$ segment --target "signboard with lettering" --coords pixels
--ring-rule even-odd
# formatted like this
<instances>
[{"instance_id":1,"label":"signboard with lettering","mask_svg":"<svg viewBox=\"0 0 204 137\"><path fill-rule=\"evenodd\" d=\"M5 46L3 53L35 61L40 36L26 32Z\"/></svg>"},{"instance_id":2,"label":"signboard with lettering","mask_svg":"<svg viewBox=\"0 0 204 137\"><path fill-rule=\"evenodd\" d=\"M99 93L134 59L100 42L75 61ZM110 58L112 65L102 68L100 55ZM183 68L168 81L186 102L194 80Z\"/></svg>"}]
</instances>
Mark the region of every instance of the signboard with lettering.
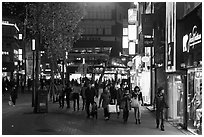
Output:
<instances>
[{"instance_id":1,"label":"signboard with lettering","mask_svg":"<svg viewBox=\"0 0 204 137\"><path fill-rule=\"evenodd\" d=\"M195 45L196 47L199 43L200 45L202 41L201 40L201 33L200 35L197 31L197 26L194 26L191 33L187 34L183 37L183 52L190 52L190 50L195 48Z\"/></svg>"}]
</instances>

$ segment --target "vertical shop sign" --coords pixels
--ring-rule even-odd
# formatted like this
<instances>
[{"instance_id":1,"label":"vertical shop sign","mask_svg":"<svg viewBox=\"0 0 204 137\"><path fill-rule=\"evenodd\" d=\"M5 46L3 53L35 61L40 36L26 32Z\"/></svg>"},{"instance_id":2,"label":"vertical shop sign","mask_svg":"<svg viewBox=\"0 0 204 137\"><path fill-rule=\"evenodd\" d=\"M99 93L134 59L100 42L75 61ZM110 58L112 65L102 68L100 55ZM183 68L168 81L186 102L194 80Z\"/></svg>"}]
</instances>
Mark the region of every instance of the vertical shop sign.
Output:
<instances>
[{"instance_id":1,"label":"vertical shop sign","mask_svg":"<svg viewBox=\"0 0 204 137\"><path fill-rule=\"evenodd\" d=\"M128 23L131 24L137 24L137 9L135 8L130 8L132 9L128 9Z\"/></svg>"},{"instance_id":2,"label":"vertical shop sign","mask_svg":"<svg viewBox=\"0 0 204 137\"><path fill-rule=\"evenodd\" d=\"M167 2L166 5L166 35L165 42L166 40L165 47L165 68L166 72L171 72L176 71L176 40L176 3L174 2Z\"/></svg>"},{"instance_id":3,"label":"vertical shop sign","mask_svg":"<svg viewBox=\"0 0 204 137\"><path fill-rule=\"evenodd\" d=\"M174 64L174 43L172 42L167 45L168 46L167 49L167 65L169 66L173 66Z\"/></svg>"}]
</instances>

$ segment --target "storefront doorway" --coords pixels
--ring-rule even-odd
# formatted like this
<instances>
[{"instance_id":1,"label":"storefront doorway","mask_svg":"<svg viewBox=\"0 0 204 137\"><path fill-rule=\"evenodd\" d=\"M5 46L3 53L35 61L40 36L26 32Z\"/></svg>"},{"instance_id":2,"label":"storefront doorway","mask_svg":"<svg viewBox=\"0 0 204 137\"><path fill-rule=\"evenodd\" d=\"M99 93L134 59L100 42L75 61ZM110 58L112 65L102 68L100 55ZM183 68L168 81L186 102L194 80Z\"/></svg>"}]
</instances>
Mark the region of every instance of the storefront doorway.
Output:
<instances>
[{"instance_id":1,"label":"storefront doorway","mask_svg":"<svg viewBox=\"0 0 204 137\"><path fill-rule=\"evenodd\" d=\"M174 124L183 125L184 123L184 84L181 78L181 75L175 74L173 74L168 76L168 82L167 86L168 90L168 102L169 106L168 115L168 119L174 123Z\"/></svg>"}]
</instances>

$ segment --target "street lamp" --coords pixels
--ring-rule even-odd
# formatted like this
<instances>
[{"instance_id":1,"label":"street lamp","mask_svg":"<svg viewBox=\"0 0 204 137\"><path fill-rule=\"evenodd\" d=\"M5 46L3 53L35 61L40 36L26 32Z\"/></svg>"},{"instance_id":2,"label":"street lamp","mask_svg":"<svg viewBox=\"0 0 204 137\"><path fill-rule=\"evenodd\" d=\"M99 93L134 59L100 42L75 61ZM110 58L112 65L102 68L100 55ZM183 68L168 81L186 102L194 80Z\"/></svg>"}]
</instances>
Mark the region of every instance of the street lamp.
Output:
<instances>
[{"instance_id":1,"label":"street lamp","mask_svg":"<svg viewBox=\"0 0 204 137\"><path fill-rule=\"evenodd\" d=\"M34 69L35 62L34 64L35 58L34 60L35 56L35 39L32 39L32 44L33 58L33 67L32 80L33 80L32 85L32 106L33 108L36 101L35 98L35 84L34 75L35 67Z\"/></svg>"}]
</instances>

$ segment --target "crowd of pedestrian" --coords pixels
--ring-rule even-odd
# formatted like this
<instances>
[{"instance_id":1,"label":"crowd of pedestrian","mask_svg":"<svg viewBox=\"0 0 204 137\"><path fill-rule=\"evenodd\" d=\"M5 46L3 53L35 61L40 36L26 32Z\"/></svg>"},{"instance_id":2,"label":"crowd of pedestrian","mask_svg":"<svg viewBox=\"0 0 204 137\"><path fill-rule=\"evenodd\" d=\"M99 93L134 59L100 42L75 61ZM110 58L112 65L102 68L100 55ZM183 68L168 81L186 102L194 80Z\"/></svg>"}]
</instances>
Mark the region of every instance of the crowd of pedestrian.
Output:
<instances>
[{"instance_id":1,"label":"crowd of pedestrian","mask_svg":"<svg viewBox=\"0 0 204 137\"><path fill-rule=\"evenodd\" d=\"M112 112L116 113L118 119L122 111L123 115L123 123L127 123L129 115L129 112L133 107L135 120L135 124L141 124L141 106L144 105L142 93L137 85L132 92L127 84L123 83L119 81L107 80L99 83L98 81L93 81L86 79L79 82L77 80L73 80L69 81L64 84L61 80L55 81L54 86L56 91L53 96L59 104L59 108L64 109L66 101L66 108L69 109L71 108L70 103L72 100L73 104L73 111L80 111L78 110L86 111L86 118L97 117L97 109L103 107L104 118L107 122L110 119ZM156 110L156 127L159 128L159 125L162 131L164 131L164 114L165 108L168 108L165 98L164 93L164 88L159 87L156 95L153 104ZM10 105L15 106L18 95L17 79L8 80L7 78L3 78L2 85L3 96L8 89L10 96ZM41 80L40 82L41 87L48 87L44 90L48 90L51 85L48 85L45 81ZM80 98L82 101L82 106L80 106ZM110 109L116 109L113 111ZM112 108L111 106L116 106Z\"/></svg>"}]
</instances>

